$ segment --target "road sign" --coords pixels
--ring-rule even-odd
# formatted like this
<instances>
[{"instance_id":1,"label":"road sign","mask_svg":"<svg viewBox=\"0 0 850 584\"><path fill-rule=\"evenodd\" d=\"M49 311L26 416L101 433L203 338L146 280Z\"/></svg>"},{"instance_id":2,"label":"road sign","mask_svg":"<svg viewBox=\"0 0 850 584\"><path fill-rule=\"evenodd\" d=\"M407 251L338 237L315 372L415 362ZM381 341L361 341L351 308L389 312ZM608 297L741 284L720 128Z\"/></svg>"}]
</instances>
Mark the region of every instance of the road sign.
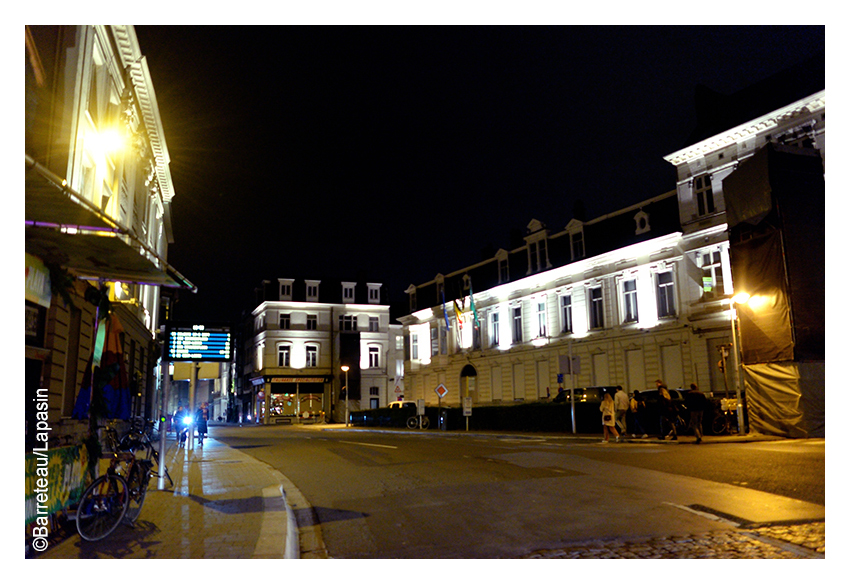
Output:
<instances>
[{"instance_id":1,"label":"road sign","mask_svg":"<svg viewBox=\"0 0 850 584\"><path fill-rule=\"evenodd\" d=\"M439 397L439 398L443 398L447 395L448 391L444 384L440 383L435 389L435 391Z\"/></svg>"},{"instance_id":2,"label":"road sign","mask_svg":"<svg viewBox=\"0 0 850 584\"><path fill-rule=\"evenodd\" d=\"M463 397L463 416L472 416L472 397Z\"/></svg>"}]
</instances>

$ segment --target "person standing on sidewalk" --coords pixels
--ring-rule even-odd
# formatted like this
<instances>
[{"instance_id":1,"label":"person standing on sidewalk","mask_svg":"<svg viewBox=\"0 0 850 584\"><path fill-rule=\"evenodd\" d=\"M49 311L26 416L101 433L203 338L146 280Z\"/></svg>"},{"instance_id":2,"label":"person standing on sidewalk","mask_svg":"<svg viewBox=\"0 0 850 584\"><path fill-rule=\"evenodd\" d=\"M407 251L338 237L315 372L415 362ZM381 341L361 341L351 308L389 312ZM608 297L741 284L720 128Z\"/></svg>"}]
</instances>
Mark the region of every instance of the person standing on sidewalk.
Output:
<instances>
[{"instance_id":1,"label":"person standing on sidewalk","mask_svg":"<svg viewBox=\"0 0 850 584\"><path fill-rule=\"evenodd\" d=\"M608 438L609 432L613 433L618 443L620 441L620 437L616 429L615 420L615 411L614 402L610 394L604 391L602 403L600 405L600 410L602 413L602 420L604 435L603 443L608 443Z\"/></svg>"},{"instance_id":2,"label":"person standing on sidewalk","mask_svg":"<svg viewBox=\"0 0 850 584\"><path fill-rule=\"evenodd\" d=\"M633 431L637 431L636 433L641 435L641 438L647 439L648 435L643 427L645 411L646 406L642 395L637 391L635 391L630 401L630 409L632 413L633 425ZM631 435L635 437L635 432Z\"/></svg>"},{"instance_id":3,"label":"person standing on sidewalk","mask_svg":"<svg viewBox=\"0 0 850 584\"><path fill-rule=\"evenodd\" d=\"M613 399L615 408L615 422L619 429L621 434L626 435L627 433L627 421L626 419L629 408L629 397L619 384Z\"/></svg>"},{"instance_id":4,"label":"person standing on sidewalk","mask_svg":"<svg viewBox=\"0 0 850 584\"><path fill-rule=\"evenodd\" d=\"M697 444L702 443L702 420L707 400L704 394L699 391L697 385L692 383L688 392L685 393L685 404L690 414L690 427L692 427L695 435Z\"/></svg>"}]
</instances>

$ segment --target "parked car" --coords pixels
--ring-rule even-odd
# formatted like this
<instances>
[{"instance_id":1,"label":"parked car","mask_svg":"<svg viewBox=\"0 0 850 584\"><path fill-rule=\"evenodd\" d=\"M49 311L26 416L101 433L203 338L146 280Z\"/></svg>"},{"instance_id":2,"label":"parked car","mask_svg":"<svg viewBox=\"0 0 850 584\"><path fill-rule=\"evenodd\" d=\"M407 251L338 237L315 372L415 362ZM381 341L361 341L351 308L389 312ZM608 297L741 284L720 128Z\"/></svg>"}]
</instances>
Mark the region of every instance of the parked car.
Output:
<instances>
[{"instance_id":1,"label":"parked car","mask_svg":"<svg viewBox=\"0 0 850 584\"><path fill-rule=\"evenodd\" d=\"M413 417L418 417L417 403L413 401L398 401L390 403L387 407L352 412L349 417L350 423L354 425L393 427L403 427L408 426L408 420ZM423 423L423 427L428 427L431 423L436 421L436 415L437 409L428 407L424 417L428 418L428 422Z\"/></svg>"}]
</instances>

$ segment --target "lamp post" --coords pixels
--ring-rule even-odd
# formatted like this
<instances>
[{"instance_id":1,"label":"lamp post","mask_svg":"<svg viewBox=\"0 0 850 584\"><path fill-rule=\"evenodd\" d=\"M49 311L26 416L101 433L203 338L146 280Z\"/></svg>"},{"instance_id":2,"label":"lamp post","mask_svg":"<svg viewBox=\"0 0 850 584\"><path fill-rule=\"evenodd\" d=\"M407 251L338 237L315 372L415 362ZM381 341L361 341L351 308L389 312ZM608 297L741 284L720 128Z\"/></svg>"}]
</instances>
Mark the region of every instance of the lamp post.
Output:
<instances>
[{"instance_id":1,"label":"lamp post","mask_svg":"<svg viewBox=\"0 0 850 584\"><path fill-rule=\"evenodd\" d=\"M348 427L349 425L349 383L348 376L349 366L344 365L340 368L345 374L345 426Z\"/></svg>"},{"instance_id":2,"label":"lamp post","mask_svg":"<svg viewBox=\"0 0 850 584\"><path fill-rule=\"evenodd\" d=\"M744 417L741 387L742 382L741 373L742 362L741 355L741 349L739 341L739 326L735 327L738 320L736 304L746 304L750 299L750 294L746 292L740 292L732 296L730 301L731 315L730 319L731 321L735 372L735 381L738 431L740 436L744 431Z\"/></svg>"}]
</instances>

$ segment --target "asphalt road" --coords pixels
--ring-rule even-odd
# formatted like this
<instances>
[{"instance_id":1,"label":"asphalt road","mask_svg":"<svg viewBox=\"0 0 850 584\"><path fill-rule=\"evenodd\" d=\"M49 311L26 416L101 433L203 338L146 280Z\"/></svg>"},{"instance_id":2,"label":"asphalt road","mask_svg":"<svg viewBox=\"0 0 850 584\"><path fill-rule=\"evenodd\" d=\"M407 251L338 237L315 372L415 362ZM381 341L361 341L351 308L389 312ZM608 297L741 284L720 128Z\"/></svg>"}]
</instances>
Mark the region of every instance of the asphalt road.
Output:
<instances>
[{"instance_id":1,"label":"asphalt road","mask_svg":"<svg viewBox=\"0 0 850 584\"><path fill-rule=\"evenodd\" d=\"M518 437L430 432L379 432L271 427L214 427L212 435L279 470L292 481L316 510L329 555L338 558L509 558L582 540L649 537L716 532L734 528L724 517L759 524L823 518L825 460L823 440L700 445L645 443L612 444L530 436Z\"/></svg>"}]
</instances>

